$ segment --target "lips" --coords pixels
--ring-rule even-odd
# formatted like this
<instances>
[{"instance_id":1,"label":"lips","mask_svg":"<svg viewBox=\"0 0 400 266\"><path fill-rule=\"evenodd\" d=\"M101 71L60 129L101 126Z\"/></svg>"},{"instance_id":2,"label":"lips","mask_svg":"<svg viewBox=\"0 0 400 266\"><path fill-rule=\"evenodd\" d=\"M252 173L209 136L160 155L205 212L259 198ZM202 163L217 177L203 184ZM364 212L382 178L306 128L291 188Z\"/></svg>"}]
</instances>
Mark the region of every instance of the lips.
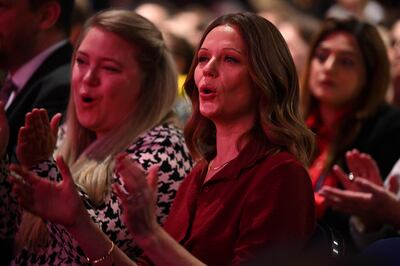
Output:
<instances>
[{"instance_id":1,"label":"lips","mask_svg":"<svg viewBox=\"0 0 400 266\"><path fill-rule=\"evenodd\" d=\"M92 106L96 99L91 95L90 95L87 93L81 93L80 96L80 102L83 107L88 107Z\"/></svg>"},{"instance_id":2,"label":"lips","mask_svg":"<svg viewBox=\"0 0 400 266\"><path fill-rule=\"evenodd\" d=\"M215 87L208 85L202 85L204 86L200 86L199 91L200 97L205 98L205 99L215 97L216 93L216 91Z\"/></svg>"}]
</instances>

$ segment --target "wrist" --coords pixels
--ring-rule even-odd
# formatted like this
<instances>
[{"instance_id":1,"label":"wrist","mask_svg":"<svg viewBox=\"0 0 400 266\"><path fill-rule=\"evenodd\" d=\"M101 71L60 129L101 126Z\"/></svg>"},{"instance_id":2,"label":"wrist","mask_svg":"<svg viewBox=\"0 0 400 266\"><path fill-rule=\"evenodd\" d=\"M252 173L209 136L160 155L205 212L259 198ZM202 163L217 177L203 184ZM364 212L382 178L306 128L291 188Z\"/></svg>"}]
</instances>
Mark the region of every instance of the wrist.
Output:
<instances>
[{"instance_id":1,"label":"wrist","mask_svg":"<svg viewBox=\"0 0 400 266\"><path fill-rule=\"evenodd\" d=\"M157 224L155 224L152 228L152 230L150 230L146 233L145 234L135 235L135 240L142 249L145 250L155 247L159 245L160 239L162 237L163 229Z\"/></svg>"}]
</instances>

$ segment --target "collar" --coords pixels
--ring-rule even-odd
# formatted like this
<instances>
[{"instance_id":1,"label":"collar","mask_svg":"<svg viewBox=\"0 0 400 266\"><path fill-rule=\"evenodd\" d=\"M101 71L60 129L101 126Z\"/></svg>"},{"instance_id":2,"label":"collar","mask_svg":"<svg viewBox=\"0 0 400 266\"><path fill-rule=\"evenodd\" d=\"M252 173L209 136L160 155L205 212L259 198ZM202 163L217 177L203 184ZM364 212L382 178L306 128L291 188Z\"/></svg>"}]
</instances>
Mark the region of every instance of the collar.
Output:
<instances>
[{"instance_id":1,"label":"collar","mask_svg":"<svg viewBox=\"0 0 400 266\"><path fill-rule=\"evenodd\" d=\"M46 59L51 53L68 42L65 38L64 40L60 41L49 47L37 55L27 62L22 66L12 75L9 73L7 77L8 78L10 78L17 87L18 88L17 93L21 91L22 89L27 83L32 76L33 74Z\"/></svg>"},{"instance_id":2,"label":"collar","mask_svg":"<svg viewBox=\"0 0 400 266\"><path fill-rule=\"evenodd\" d=\"M270 154L269 152L273 146L269 141L264 145L260 145L260 143L254 139L251 139L246 145L236 158L231 161L223 168L219 171L209 180L206 183L212 182L223 179L238 179L242 171L253 166L258 162L266 157ZM202 183L206 175L208 163L202 160L201 164L202 172Z\"/></svg>"}]
</instances>

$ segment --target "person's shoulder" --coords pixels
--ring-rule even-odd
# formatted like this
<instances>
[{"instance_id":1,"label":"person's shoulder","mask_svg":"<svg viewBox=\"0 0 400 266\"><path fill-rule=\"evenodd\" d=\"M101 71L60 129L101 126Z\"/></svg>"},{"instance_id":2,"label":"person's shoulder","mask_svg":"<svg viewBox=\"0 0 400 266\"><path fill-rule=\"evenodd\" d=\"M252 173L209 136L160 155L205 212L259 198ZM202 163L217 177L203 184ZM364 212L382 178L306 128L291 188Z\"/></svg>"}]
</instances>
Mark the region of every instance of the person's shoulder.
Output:
<instances>
[{"instance_id":1,"label":"person's shoulder","mask_svg":"<svg viewBox=\"0 0 400 266\"><path fill-rule=\"evenodd\" d=\"M138 149L162 149L166 147L171 147L184 146L184 139L182 131L176 126L172 124L160 124L146 131L137 138L127 150Z\"/></svg>"},{"instance_id":2,"label":"person's shoulder","mask_svg":"<svg viewBox=\"0 0 400 266\"><path fill-rule=\"evenodd\" d=\"M286 151L280 151L273 154L266 156L263 160L262 164L271 168L272 169L279 167L278 168L292 167L301 169L305 169L305 168L301 162L292 154Z\"/></svg>"},{"instance_id":3,"label":"person's shoulder","mask_svg":"<svg viewBox=\"0 0 400 266\"><path fill-rule=\"evenodd\" d=\"M182 130L175 125L173 124L162 124L154 127L147 131L143 136L147 136L148 138L152 139L154 143L159 143L163 142L167 140L172 143L181 143L183 140L183 134Z\"/></svg>"},{"instance_id":4,"label":"person's shoulder","mask_svg":"<svg viewBox=\"0 0 400 266\"><path fill-rule=\"evenodd\" d=\"M386 104L382 104L378 109L375 115L372 119L372 120L379 121L383 121L392 122L400 125L400 110L399 108L385 103Z\"/></svg>"}]
</instances>

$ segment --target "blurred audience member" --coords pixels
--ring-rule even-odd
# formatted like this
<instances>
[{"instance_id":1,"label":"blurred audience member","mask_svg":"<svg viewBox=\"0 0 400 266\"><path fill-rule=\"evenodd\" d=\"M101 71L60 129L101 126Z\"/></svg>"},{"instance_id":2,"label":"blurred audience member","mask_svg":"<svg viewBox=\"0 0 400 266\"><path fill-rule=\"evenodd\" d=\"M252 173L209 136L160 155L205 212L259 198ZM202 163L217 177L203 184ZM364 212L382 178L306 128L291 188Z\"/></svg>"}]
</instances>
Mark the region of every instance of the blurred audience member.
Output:
<instances>
[{"instance_id":1,"label":"blurred audience member","mask_svg":"<svg viewBox=\"0 0 400 266\"><path fill-rule=\"evenodd\" d=\"M69 38L72 45L75 46L76 42L77 42L82 30L85 23L88 18L92 15L93 11L89 0L73 0L75 1L75 5L72 13L71 24L71 30Z\"/></svg>"},{"instance_id":2,"label":"blurred audience member","mask_svg":"<svg viewBox=\"0 0 400 266\"><path fill-rule=\"evenodd\" d=\"M336 4L333 5L327 10L326 17L332 17L340 19L346 19L352 17L354 17L361 21L365 21L374 24L378 24L385 19L385 10L379 2L371 0L336 0Z\"/></svg>"},{"instance_id":3,"label":"blurred audience member","mask_svg":"<svg viewBox=\"0 0 400 266\"><path fill-rule=\"evenodd\" d=\"M392 107L385 103L385 96L389 83L390 76L389 69L389 63L385 46L374 26L352 19L347 20L327 19L312 43L309 57L302 86L302 101L304 116L309 127L315 132L317 139L317 150L309 170L313 184L318 217L333 226L348 239L347 217L331 210L326 211L326 205L325 198L318 193L325 184L334 187L338 186L338 182L332 174L332 165L337 164L344 166L345 160L345 151L357 147L360 151L369 153L375 158L383 176L387 175L393 165L400 156L400 112Z\"/></svg>"},{"instance_id":4,"label":"blurred audience member","mask_svg":"<svg viewBox=\"0 0 400 266\"><path fill-rule=\"evenodd\" d=\"M36 107L45 108L51 116L58 112L64 112L67 105L70 83L70 64L72 53L72 47L68 41L70 26L70 18L74 2L70 0L46 0L42 1L30 0L14 0L12 1L2 1L0 9L0 69L5 75L5 80L0 92L0 99L5 105L9 126L10 135L7 148L7 153L11 161L16 161L15 152L19 128L24 124L25 114ZM3 242L5 238L12 238L12 235L4 235L4 226L0 233L0 265L7 265L5 257L9 257L11 253L12 243Z\"/></svg>"},{"instance_id":5,"label":"blurred audience member","mask_svg":"<svg viewBox=\"0 0 400 266\"><path fill-rule=\"evenodd\" d=\"M390 34L390 39L389 56L391 64L392 92L392 97L391 101L395 106L400 107L400 19L393 24Z\"/></svg>"},{"instance_id":6,"label":"blurred audience member","mask_svg":"<svg viewBox=\"0 0 400 266\"><path fill-rule=\"evenodd\" d=\"M58 112L64 112L67 104L69 92L70 64L72 48L68 40L70 28L70 18L73 6L73 1L67 0L49 1L18 0L5 2L0 11L0 34L1 38L0 53L0 68L8 72L6 80L1 92L6 108L7 117L10 125L10 138L7 151L13 162L19 128L24 124L25 114L36 107L46 109L51 116Z\"/></svg>"}]
</instances>

